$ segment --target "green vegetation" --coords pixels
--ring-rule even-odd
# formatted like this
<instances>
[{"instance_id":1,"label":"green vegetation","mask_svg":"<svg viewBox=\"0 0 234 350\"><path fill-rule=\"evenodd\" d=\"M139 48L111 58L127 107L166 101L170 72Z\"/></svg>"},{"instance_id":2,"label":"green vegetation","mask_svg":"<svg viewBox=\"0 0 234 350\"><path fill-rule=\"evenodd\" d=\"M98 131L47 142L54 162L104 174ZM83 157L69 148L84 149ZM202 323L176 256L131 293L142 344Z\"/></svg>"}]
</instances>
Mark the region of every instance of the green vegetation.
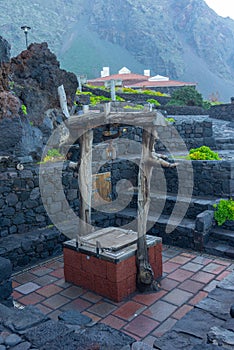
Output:
<instances>
[{"instance_id":1,"label":"green vegetation","mask_svg":"<svg viewBox=\"0 0 234 350\"><path fill-rule=\"evenodd\" d=\"M148 99L147 102L151 104L154 104L156 106L160 106L161 104L155 99Z\"/></svg>"},{"instance_id":2,"label":"green vegetation","mask_svg":"<svg viewBox=\"0 0 234 350\"><path fill-rule=\"evenodd\" d=\"M169 95L164 93L162 93L159 91L149 90L150 89L146 90L138 90L138 93L147 94L145 95L160 96L169 97Z\"/></svg>"},{"instance_id":3,"label":"green vegetation","mask_svg":"<svg viewBox=\"0 0 234 350\"><path fill-rule=\"evenodd\" d=\"M78 90L76 91L76 95L87 95L91 96L95 95L91 92L87 92L83 91L85 92L82 91L82 92Z\"/></svg>"},{"instance_id":4,"label":"green vegetation","mask_svg":"<svg viewBox=\"0 0 234 350\"><path fill-rule=\"evenodd\" d=\"M187 106L202 106L203 104L203 99L201 94L192 86L185 86L177 90L175 90L172 94L171 99L168 103L167 105Z\"/></svg>"},{"instance_id":5,"label":"green vegetation","mask_svg":"<svg viewBox=\"0 0 234 350\"><path fill-rule=\"evenodd\" d=\"M176 122L175 121L175 119L171 117L167 117L169 118L165 118L166 121L170 123Z\"/></svg>"},{"instance_id":6,"label":"green vegetation","mask_svg":"<svg viewBox=\"0 0 234 350\"><path fill-rule=\"evenodd\" d=\"M24 115L27 115L27 108L23 103L21 106L21 109Z\"/></svg>"},{"instance_id":7,"label":"green vegetation","mask_svg":"<svg viewBox=\"0 0 234 350\"><path fill-rule=\"evenodd\" d=\"M126 99L119 97L121 96L116 96L116 101L120 102L124 102L125 100Z\"/></svg>"},{"instance_id":8,"label":"green vegetation","mask_svg":"<svg viewBox=\"0 0 234 350\"><path fill-rule=\"evenodd\" d=\"M210 109L211 106L220 105L223 103L216 101L212 101L204 100L203 103L203 105L202 105L204 109L208 109L206 110Z\"/></svg>"},{"instance_id":9,"label":"green vegetation","mask_svg":"<svg viewBox=\"0 0 234 350\"><path fill-rule=\"evenodd\" d=\"M90 98L90 103L92 106L96 106L98 104L102 102L106 102L111 101L111 98L108 98L104 96L100 96L92 95Z\"/></svg>"},{"instance_id":10,"label":"green vegetation","mask_svg":"<svg viewBox=\"0 0 234 350\"><path fill-rule=\"evenodd\" d=\"M194 160L219 160L221 159L218 154L210 149L210 147L206 146L201 146L201 147L193 149L192 148L189 152L189 159Z\"/></svg>"},{"instance_id":11,"label":"green vegetation","mask_svg":"<svg viewBox=\"0 0 234 350\"><path fill-rule=\"evenodd\" d=\"M214 204L215 211L214 214L215 219L219 226L220 226L228 220L234 221L234 201L231 199L227 200L223 199L222 198L218 204Z\"/></svg>"},{"instance_id":12,"label":"green vegetation","mask_svg":"<svg viewBox=\"0 0 234 350\"><path fill-rule=\"evenodd\" d=\"M56 161L59 160L64 160L64 156L56 149L51 149L47 151L47 155L44 157L43 162L43 163Z\"/></svg>"},{"instance_id":13,"label":"green vegetation","mask_svg":"<svg viewBox=\"0 0 234 350\"><path fill-rule=\"evenodd\" d=\"M144 106L138 104L138 105L133 106L127 105L122 108L126 109L139 110L145 109L144 108Z\"/></svg>"},{"instance_id":14,"label":"green vegetation","mask_svg":"<svg viewBox=\"0 0 234 350\"><path fill-rule=\"evenodd\" d=\"M135 94L139 93L139 90L132 89L130 88L126 88L125 87L117 89L117 92L126 93L131 93Z\"/></svg>"}]
</instances>

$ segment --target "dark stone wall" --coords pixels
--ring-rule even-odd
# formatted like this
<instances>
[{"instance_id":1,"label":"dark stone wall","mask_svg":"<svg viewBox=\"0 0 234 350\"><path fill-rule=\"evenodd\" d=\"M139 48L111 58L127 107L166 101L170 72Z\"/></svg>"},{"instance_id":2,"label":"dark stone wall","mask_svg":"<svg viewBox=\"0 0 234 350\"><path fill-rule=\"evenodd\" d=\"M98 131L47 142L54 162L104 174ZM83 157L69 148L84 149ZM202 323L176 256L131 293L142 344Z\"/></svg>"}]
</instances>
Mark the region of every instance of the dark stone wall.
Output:
<instances>
[{"instance_id":1,"label":"dark stone wall","mask_svg":"<svg viewBox=\"0 0 234 350\"><path fill-rule=\"evenodd\" d=\"M209 110L205 110L204 108L197 106L163 106L163 108L167 113L167 115L181 115L185 116L194 115L209 115ZM160 107L156 107L159 108L160 110Z\"/></svg>"},{"instance_id":2,"label":"dark stone wall","mask_svg":"<svg viewBox=\"0 0 234 350\"><path fill-rule=\"evenodd\" d=\"M13 306L13 300L11 296L13 290L12 287L11 272L12 274L12 266L10 261L11 260L0 257L0 303L5 305L8 306Z\"/></svg>"},{"instance_id":3,"label":"dark stone wall","mask_svg":"<svg viewBox=\"0 0 234 350\"><path fill-rule=\"evenodd\" d=\"M234 160L230 161L192 161L194 181L193 192L193 196L208 197L216 197L216 198L233 196L234 192L234 175L233 171L234 167ZM177 193L178 181L177 170L172 168L173 169L165 169L165 176L167 180L167 189L169 193ZM186 160L178 160L179 164L180 170L184 172L184 178L191 176L188 163ZM185 190L186 186L190 186L189 182L184 181L182 185Z\"/></svg>"},{"instance_id":4,"label":"dark stone wall","mask_svg":"<svg viewBox=\"0 0 234 350\"><path fill-rule=\"evenodd\" d=\"M234 121L234 103L230 103L232 104L225 104L214 106L211 107L208 111L210 117L213 118L224 120L232 122Z\"/></svg>"},{"instance_id":5,"label":"dark stone wall","mask_svg":"<svg viewBox=\"0 0 234 350\"><path fill-rule=\"evenodd\" d=\"M21 234L36 228L44 227L52 223L47 215L42 202L39 184L39 165L25 165L22 171L18 170L14 167L2 168L0 170L0 233L0 237L4 237L10 234ZM77 178L75 178L73 171L67 169L67 171L62 173L62 180L64 191L70 205L75 211L78 209L77 186ZM50 197L55 206L58 199L53 192ZM53 171L56 172L56 167Z\"/></svg>"}]
</instances>

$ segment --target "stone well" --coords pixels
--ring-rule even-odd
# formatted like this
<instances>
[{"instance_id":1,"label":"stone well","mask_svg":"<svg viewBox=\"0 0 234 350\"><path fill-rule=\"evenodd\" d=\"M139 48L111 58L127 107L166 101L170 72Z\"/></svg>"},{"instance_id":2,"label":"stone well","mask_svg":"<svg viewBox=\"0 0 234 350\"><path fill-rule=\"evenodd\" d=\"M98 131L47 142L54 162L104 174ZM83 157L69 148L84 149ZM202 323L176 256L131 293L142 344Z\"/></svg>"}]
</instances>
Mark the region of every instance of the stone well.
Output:
<instances>
[{"instance_id":1,"label":"stone well","mask_svg":"<svg viewBox=\"0 0 234 350\"><path fill-rule=\"evenodd\" d=\"M86 289L93 291L114 301L119 302L136 290L136 280L137 268L136 264L137 240L137 233L131 230L125 230L120 228L110 227L93 232L81 238L77 248L77 242L74 240L68 241L64 243L64 268L65 280ZM162 242L161 238L147 235L146 237L148 250L149 261L154 273L154 278L159 279L162 275Z\"/></svg>"}]
</instances>

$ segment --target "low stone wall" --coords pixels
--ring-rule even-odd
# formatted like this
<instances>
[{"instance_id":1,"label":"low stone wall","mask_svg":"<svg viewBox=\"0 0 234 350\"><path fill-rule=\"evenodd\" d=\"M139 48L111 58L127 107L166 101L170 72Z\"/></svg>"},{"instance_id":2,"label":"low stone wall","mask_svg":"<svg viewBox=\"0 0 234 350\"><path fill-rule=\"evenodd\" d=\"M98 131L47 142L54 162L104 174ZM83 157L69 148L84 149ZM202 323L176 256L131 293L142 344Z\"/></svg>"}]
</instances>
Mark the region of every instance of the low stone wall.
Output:
<instances>
[{"instance_id":1,"label":"low stone wall","mask_svg":"<svg viewBox=\"0 0 234 350\"><path fill-rule=\"evenodd\" d=\"M165 110L168 115L181 115L185 116L196 115L209 115L209 111L204 109L204 108L197 106L168 106L164 105L163 108L164 112ZM160 107L157 107L157 109L160 109Z\"/></svg>"},{"instance_id":2,"label":"low stone wall","mask_svg":"<svg viewBox=\"0 0 234 350\"><path fill-rule=\"evenodd\" d=\"M170 152L184 151L186 146L188 150L204 145L215 148L215 140L213 136L212 125L212 121L207 117L202 117L199 119L195 119L191 117L191 119L186 118L182 117L174 117L175 122L169 124L168 128L162 127L157 128L159 139L155 146L157 150L167 150L168 145L170 148ZM181 141L182 140L184 141L184 146Z\"/></svg>"},{"instance_id":3,"label":"low stone wall","mask_svg":"<svg viewBox=\"0 0 234 350\"><path fill-rule=\"evenodd\" d=\"M193 196L199 196L204 197L204 196L221 198L222 197L229 197L233 196L234 192L234 160L230 161L192 161L194 182L193 189ZM191 170L189 164L186 160L178 160L179 163L180 173L183 180L180 185L183 186L183 192L186 193L186 187L188 188L188 192L190 192L190 179L192 175ZM165 171L165 175L167 182L167 189L169 193L176 193L179 185L177 170L172 168L166 168Z\"/></svg>"},{"instance_id":4,"label":"low stone wall","mask_svg":"<svg viewBox=\"0 0 234 350\"><path fill-rule=\"evenodd\" d=\"M50 227L48 228L40 229L36 229L32 231L20 234L9 235L9 236L0 238L0 257L8 258L11 262L13 269L16 270L25 266L34 264L42 260L62 253L62 244L67 238L54 227Z\"/></svg>"},{"instance_id":5,"label":"low stone wall","mask_svg":"<svg viewBox=\"0 0 234 350\"><path fill-rule=\"evenodd\" d=\"M209 112L209 116L212 118L224 120L232 122L234 121L234 103L230 103L232 104L225 104L214 106L211 107L208 112Z\"/></svg>"},{"instance_id":6,"label":"low stone wall","mask_svg":"<svg viewBox=\"0 0 234 350\"><path fill-rule=\"evenodd\" d=\"M20 234L38 228L53 224L47 215L42 202L39 184L39 165L32 165L24 165L24 170L20 171L12 167L4 168L3 166L0 170L0 237L4 237L10 234ZM74 171L67 168L66 171L62 173L62 178L63 188L67 199L70 205L74 210L78 210L79 202L77 196L77 179L74 175ZM61 205L56 203L58 200L58 194L50 192L50 199L54 206L58 208ZM47 191L49 191L50 185L48 176L48 182L45 187ZM55 167L51 176L53 179L57 171ZM66 169L66 164L64 166Z\"/></svg>"},{"instance_id":7,"label":"low stone wall","mask_svg":"<svg viewBox=\"0 0 234 350\"><path fill-rule=\"evenodd\" d=\"M11 260L0 257L0 304L3 304L7 306L13 306L13 300L11 296L13 290L12 287L11 272L12 274L12 266L10 261Z\"/></svg>"}]
</instances>

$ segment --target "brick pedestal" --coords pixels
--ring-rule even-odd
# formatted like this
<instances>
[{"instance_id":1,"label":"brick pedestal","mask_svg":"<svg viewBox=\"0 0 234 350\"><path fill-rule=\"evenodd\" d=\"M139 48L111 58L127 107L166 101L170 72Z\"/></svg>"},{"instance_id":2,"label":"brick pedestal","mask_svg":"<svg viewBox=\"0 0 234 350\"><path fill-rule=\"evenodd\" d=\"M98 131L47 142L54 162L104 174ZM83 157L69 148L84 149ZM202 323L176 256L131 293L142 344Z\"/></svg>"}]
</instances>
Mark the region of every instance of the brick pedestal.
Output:
<instances>
[{"instance_id":1,"label":"brick pedestal","mask_svg":"<svg viewBox=\"0 0 234 350\"><path fill-rule=\"evenodd\" d=\"M111 261L111 259L104 256L97 257L81 251L76 251L74 241L71 245L66 241L64 248L64 269L65 279L67 282L71 282L86 289L93 291L114 301L119 302L136 290L136 244L133 245L131 253L129 253L122 257L120 261ZM162 246L161 239L156 237L156 238L152 245L148 247L149 260L154 272L155 279L162 277Z\"/></svg>"}]
</instances>

